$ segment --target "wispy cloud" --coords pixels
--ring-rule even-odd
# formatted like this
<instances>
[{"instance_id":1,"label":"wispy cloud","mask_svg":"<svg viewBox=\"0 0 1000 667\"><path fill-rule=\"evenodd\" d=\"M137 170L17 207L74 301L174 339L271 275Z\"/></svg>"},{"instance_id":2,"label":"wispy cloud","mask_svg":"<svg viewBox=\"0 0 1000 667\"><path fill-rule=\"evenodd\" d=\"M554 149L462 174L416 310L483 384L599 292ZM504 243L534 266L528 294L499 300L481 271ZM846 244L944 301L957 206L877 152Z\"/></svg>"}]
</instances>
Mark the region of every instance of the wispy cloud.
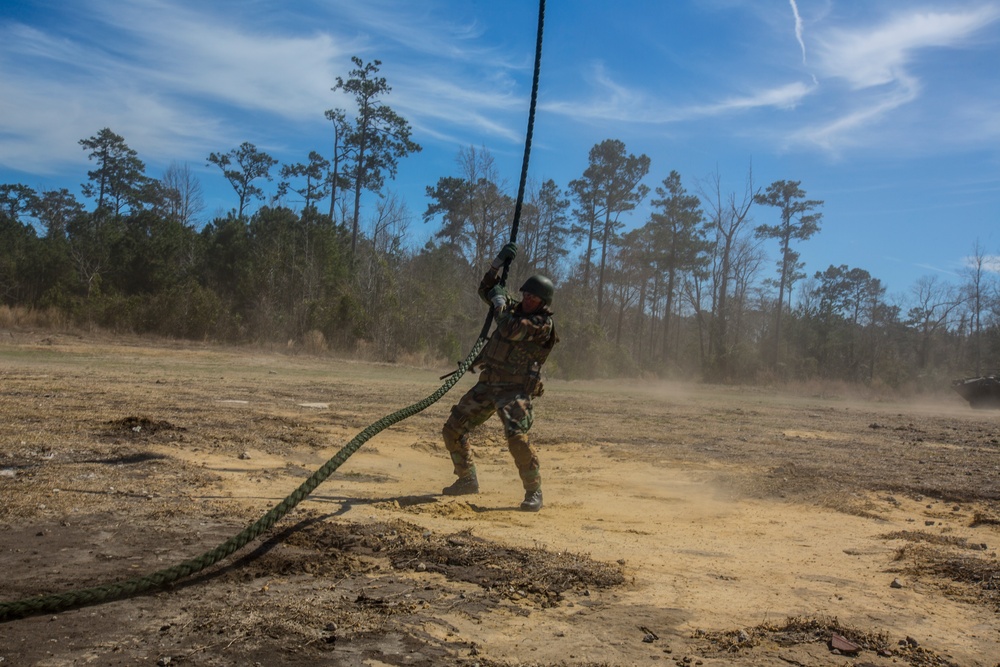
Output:
<instances>
[{"instance_id":1,"label":"wispy cloud","mask_svg":"<svg viewBox=\"0 0 1000 667\"><path fill-rule=\"evenodd\" d=\"M982 255L981 257L967 256L962 259L962 265L965 270L975 270L981 267L982 270L989 273L996 273L1000 274L1000 255Z\"/></svg>"},{"instance_id":2,"label":"wispy cloud","mask_svg":"<svg viewBox=\"0 0 1000 667\"><path fill-rule=\"evenodd\" d=\"M823 78L843 82L832 117L794 132L793 142L809 143L834 151L869 141L871 137L860 131L874 129L894 111L918 99L924 89L923 81L914 62L929 48L966 48L971 38L979 31L1000 19L1000 7L986 5L969 11L900 13L873 27L829 29L816 35L819 67Z\"/></svg>"},{"instance_id":3,"label":"wispy cloud","mask_svg":"<svg viewBox=\"0 0 1000 667\"><path fill-rule=\"evenodd\" d=\"M419 129L441 140L462 144L457 131L460 127L465 133L472 132L487 137L519 142L523 140L523 128L515 128L512 122L506 122L514 113L519 120L523 119L525 98L506 86L492 87L473 87L462 85L462 81L454 81L431 75L425 72L413 72L403 77L404 81L393 88L392 104Z\"/></svg>"},{"instance_id":4,"label":"wispy cloud","mask_svg":"<svg viewBox=\"0 0 1000 667\"><path fill-rule=\"evenodd\" d=\"M868 139L867 135L858 131L871 127L892 111L914 100L919 95L920 85L916 79L901 75L895 88L880 93L848 110L843 110L829 121L812 125L790 133L789 143L812 144L834 153L850 147L861 145Z\"/></svg>"},{"instance_id":5,"label":"wispy cloud","mask_svg":"<svg viewBox=\"0 0 1000 667\"><path fill-rule=\"evenodd\" d=\"M357 46L355 41L320 32L307 35L283 34L263 26L248 28L232 21L230 17L212 12L210 8L195 10L148 0L140 3L94 3L102 20L124 38L123 47L129 51L122 74L155 90L164 90L177 95L200 96L244 108L272 113L291 118L299 118L315 112L318 103L328 98L331 83Z\"/></svg>"},{"instance_id":6,"label":"wispy cloud","mask_svg":"<svg viewBox=\"0 0 1000 667\"><path fill-rule=\"evenodd\" d=\"M923 263L916 263L912 266L934 272L944 274L950 277L959 277L960 274L952 270L929 264Z\"/></svg>"},{"instance_id":7,"label":"wispy cloud","mask_svg":"<svg viewBox=\"0 0 1000 667\"><path fill-rule=\"evenodd\" d=\"M221 122L170 100L168 95L134 86L131 81L115 75L115 69L98 55L81 50L75 63L89 63L77 76L46 76L43 68L20 68L4 66L0 57L0 115L4 120L4 129L0 136L0 163L30 173L44 174L55 173L61 165L81 163L87 161L77 142L107 125L128 137L134 147L146 154L177 155L179 151L197 151L202 146L198 138L225 135ZM63 43L56 43L57 51L46 48L45 40L35 40L34 47L45 52L53 60L77 51Z\"/></svg>"},{"instance_id":8,"label":"wispy cloud","mask_svg":"<svg viewBox=\"0 0 1000 667\"><path fill-rule=\"evenodd\" d=\"M76 140L110 126L143 154L176 155L180 150L196 156L245 139L249 126L277 128L288 123L321 125L323 109L350 106L352 101L331 91L338 75L347 79L351 55L382 59L384 52L406 54L383 66L383 76L391 67L392 104L429 135L445 139L463 133L515 141L523 131L520 113L515 123L505 117L506 110L524 107L510 72L531 68L530 57L514 61L488 44L476 43L483 29L474 23L432 16L424 3L414 7L379 1L361 3L334 0L310 7L310 21L290 19L283 9L272 22L260 18L267 6L250 5L233 15L233 6L144 0L127 3L91 0L72 8L73 18L62 17L42 28L0 18L0 109L5 125L0 137L0 165L40 173L85 160ZM66 104L53 108L52 100L64 100ZM434 67L419 58L431 55ZM278 17L292 24L284 29Z\"/></svg>"},{"instance_id":9,"label":"wispy cloud","mask_svg":"<svg viewBox=\"0 0 1000 667\"><path fill-rule=\"evenodd\" d=\"M123 4L88 3L85 22L55 33L12 22L0 25L0 107L5 127L0 139L0 162L28 172L43 173L86 160L76 141L109 126L144 155L176 156L179 150L201 156L211 141L213 150L240 136L219 112L216 105L296 119L322 112L321 98L328 97L335 62L347 59L329 36L287 37L241 32L223 17L154 2Z\"/></svg>"},{"instance_id":10,"label":"wispy cloud","mask_svg":"<svg viewBox=\"0 0 1000 667\"><path fill-rule=\"evenodd\" d=\"M633 123L658 124L686 122L756 109L794 109L814 88L801 82L793 82L729 97L717 102L679 106L651 95L642 88L627 86L610 75L602 63L597 63L591 68L590 95L586 100L564 100L545 103L544 111L572 118L580 122L610 121Z\"/></svg>"},{"instance_id":11,"label":"wispy cloud","mask_svg":"<svg viewBox=\"0 0 1000 667\"><path fill-rule=\"evenodd\" d=\"M604 62L593 62L588 72L589 95L587 99L567 99L544 102L543 107L546 112L571 118L580 122L608 121L627 122L652 122L656 119L672 120L676 118L668 111L669 107L651 98L644 91L623 84L608 72Z\"/></svg>"},{"instance_id":12,"label":"wispy cloud","mask_svg":"<svg viewBox=\"0 0 1000 667\"><path fill-rule=\"evenodd\" d=\"M917 12L897 14L882 24L871 28L853 29L832 29L818 36L820 65L826 76L844 79L857 89L890 84L907 77L910 64L919 52L931 47L960 48L967 45L969 38L977 31L1000 19L1000 7L984 6L974 10L963 12Z\"/></svg>"},{"instance_id":13,"label":"wispy cloud","mask_svg":"<svg viewBox=\"0 0 1000 667\"><path fill-rule=\"evenodd\" d=\"M784 85L765 89L743 96L735 96L718 103L695 108L692 115L716 115L732 111L737 111L760 108L792 109L814 90L816 86L810 86L800 82L793 82Z\"/></svg>"}]
</instances>

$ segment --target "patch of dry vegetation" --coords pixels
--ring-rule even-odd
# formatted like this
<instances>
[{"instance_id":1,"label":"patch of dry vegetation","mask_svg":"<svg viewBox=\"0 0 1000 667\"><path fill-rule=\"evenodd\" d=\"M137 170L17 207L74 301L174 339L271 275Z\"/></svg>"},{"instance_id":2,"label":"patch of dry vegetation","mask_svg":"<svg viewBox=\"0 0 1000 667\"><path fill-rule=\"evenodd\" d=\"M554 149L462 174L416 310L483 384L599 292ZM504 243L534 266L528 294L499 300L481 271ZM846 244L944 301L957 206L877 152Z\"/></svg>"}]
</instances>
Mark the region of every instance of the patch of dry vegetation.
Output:
<instances>
[{"instance_id":1,"label":"patch of dry vegetation","mask_svg":"<svg viewBox=\"0 0 1000 667\"><path fill-rule=\"evenodd\" d=\"M64 311L54 308L36 309L19 306L11 306L0 304L0 329L39 329L49 331L67 331L71 325L69 317Z\"/></svg>"},{"instance_id":2,"label":"patch of dry vegetation","mask_svg":"<svg viewBox=\"0 0 1000 667\"><path fill-rule=\"evenodd\" d=\"M970 543L966 538L954 536L929 534L921 531L898 531L881 536L887 540L904 540L908 543L896 550L894 561L899 564L899 571L915 579L935 585L944 595L969 603L987 605L1000 612L1000 564L997 560L995 553L987 554L988 545L980 543ZM984 553L974 556L970 551Z\"/></svg>"},{"instance_id":3,"label":"patch of dry vegetation","mask_svg":"<svg viewBox=\"0 0 1000 667\"><path fill-rule=\"evenodd\" d=\"M746 653L770 644L784 647L803 644L814 644L823 645L847 656L854 656L866 651L912 667L960 667L954 663L908 638L893 645L886 633L863 630L840 622L837 618L825 617L789 617L783 622L766 622L756 626L734 630L710 632L699 631L694 635L711 651L728 655ZM845 639L858 650L852 651L836 648L838 638Z\"/></svg>"},{"instance_id":4,"label":"patch of dry vegetation","mask_svg":"<svg viewBox=\"0 0 1000 667\"><path fill-rule=\"evenodd\" d=\"M597 562L580 555L510 547L474 537L470 532L440 535L405 522L359 524L334 521L324 515L308 512L294 525L277 534L238 562L210 577L222 583L213 602L204 601L192 607L190 619L162 631L174 635L195 633L225 637L226 649L250 656L266 648L289 656L327 653L343 642L359 642L370 636L384 642L388 636L417 647L427 641L418 628L433 609L463 610L474 617L495 608L502 602L538 610L559 605L568 591L582 592L624 584L621 567ZM310 590L310 595L284 595L285 589ZM442 578L466 591L459 594L441 583ZM247 586L257 592L246 596Z\"/></svg>"}]
</instances>

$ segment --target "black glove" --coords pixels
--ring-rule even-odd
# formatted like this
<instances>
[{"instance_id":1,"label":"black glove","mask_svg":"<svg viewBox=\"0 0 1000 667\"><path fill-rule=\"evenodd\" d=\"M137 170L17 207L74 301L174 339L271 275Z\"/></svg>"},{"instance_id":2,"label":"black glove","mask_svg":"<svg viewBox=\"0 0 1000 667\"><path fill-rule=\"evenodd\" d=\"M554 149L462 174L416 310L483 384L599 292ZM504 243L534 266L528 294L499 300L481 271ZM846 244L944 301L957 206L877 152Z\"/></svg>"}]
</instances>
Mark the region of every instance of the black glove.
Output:
<instances>
[{"instance_id":1,"label":"black glove","mask_svg":"<svg viewBox=\"0 0 1000 667\"><path fill-rule=\"evenodd\" d=\"M517 252L517 247L515 243L511 242L504 246L493 261L491 265L493 269L498 269L508 262L513 260L516 256Z\"/></svg>"},{"instance_id":2,"label":"black glove","mask_svg":"<svg viewBox=\"0 0 1000 667\"><path fill-rule=\"evenodd\" d=\"M505 287L501 285L496 285L488 292L488 298L494 309L502 309L507 305L508 299L508 293Z\"/></svg>"}]
</instances>

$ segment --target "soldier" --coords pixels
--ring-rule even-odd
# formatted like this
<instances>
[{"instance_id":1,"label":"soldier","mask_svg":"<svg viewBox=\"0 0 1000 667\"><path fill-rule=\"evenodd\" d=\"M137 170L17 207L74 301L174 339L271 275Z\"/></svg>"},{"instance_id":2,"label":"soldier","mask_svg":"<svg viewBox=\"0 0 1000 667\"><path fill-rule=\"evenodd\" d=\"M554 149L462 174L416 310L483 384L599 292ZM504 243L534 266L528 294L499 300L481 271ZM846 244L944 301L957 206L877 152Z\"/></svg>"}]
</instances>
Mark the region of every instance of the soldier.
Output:
<instances>
[{"instance_id":1,"label":"soldier","mask_svg":"<svg viewBox=\"0 0 1000 667\"><path fill-rule=\"evenodd\" d=\"M477 384L468 391L453 408L442 432L445 445L451 456L458 479L442 491L446 495L478 494L479 484L467 433L497 412L503 424L509 450L515 461L525 492L520 510L536 512L542 508L541 474L537 454L530 444L527 434L533 422L532 399L543 394L540 370L557 340L550 308L555 288L550 279L541 275L530 276L521 287L522 299L515 301L499 283L500 269L517 255L516 244L508 243L499 253L480 283L478 293L494 310L496 327L475 364L482 370Z\"/></svg>"}]
</instances>

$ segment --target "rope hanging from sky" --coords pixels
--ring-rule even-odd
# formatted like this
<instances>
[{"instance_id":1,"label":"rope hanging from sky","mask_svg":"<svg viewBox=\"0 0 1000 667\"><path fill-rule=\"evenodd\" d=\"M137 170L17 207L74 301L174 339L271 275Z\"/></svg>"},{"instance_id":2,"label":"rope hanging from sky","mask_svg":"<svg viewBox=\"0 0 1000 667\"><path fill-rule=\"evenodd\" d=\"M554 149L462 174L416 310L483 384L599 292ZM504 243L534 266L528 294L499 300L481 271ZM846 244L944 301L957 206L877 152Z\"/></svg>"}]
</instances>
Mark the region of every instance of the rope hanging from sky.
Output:
<instances>
[{"instance_id":1,"label":"rope hanging from sky","mask_svg":"<svg viewBox=\"0 0 1000 667\"><path fill-rule=\"evenodd\" d=\"M545 0L539 0L539 10L534 65L524 152L519 184L509 242L516 242L526 185L536 106L542 47L544 22ZM510 260L505 262L500 284L505 285L509 270Z\"/></svg>"}]
</instances>

